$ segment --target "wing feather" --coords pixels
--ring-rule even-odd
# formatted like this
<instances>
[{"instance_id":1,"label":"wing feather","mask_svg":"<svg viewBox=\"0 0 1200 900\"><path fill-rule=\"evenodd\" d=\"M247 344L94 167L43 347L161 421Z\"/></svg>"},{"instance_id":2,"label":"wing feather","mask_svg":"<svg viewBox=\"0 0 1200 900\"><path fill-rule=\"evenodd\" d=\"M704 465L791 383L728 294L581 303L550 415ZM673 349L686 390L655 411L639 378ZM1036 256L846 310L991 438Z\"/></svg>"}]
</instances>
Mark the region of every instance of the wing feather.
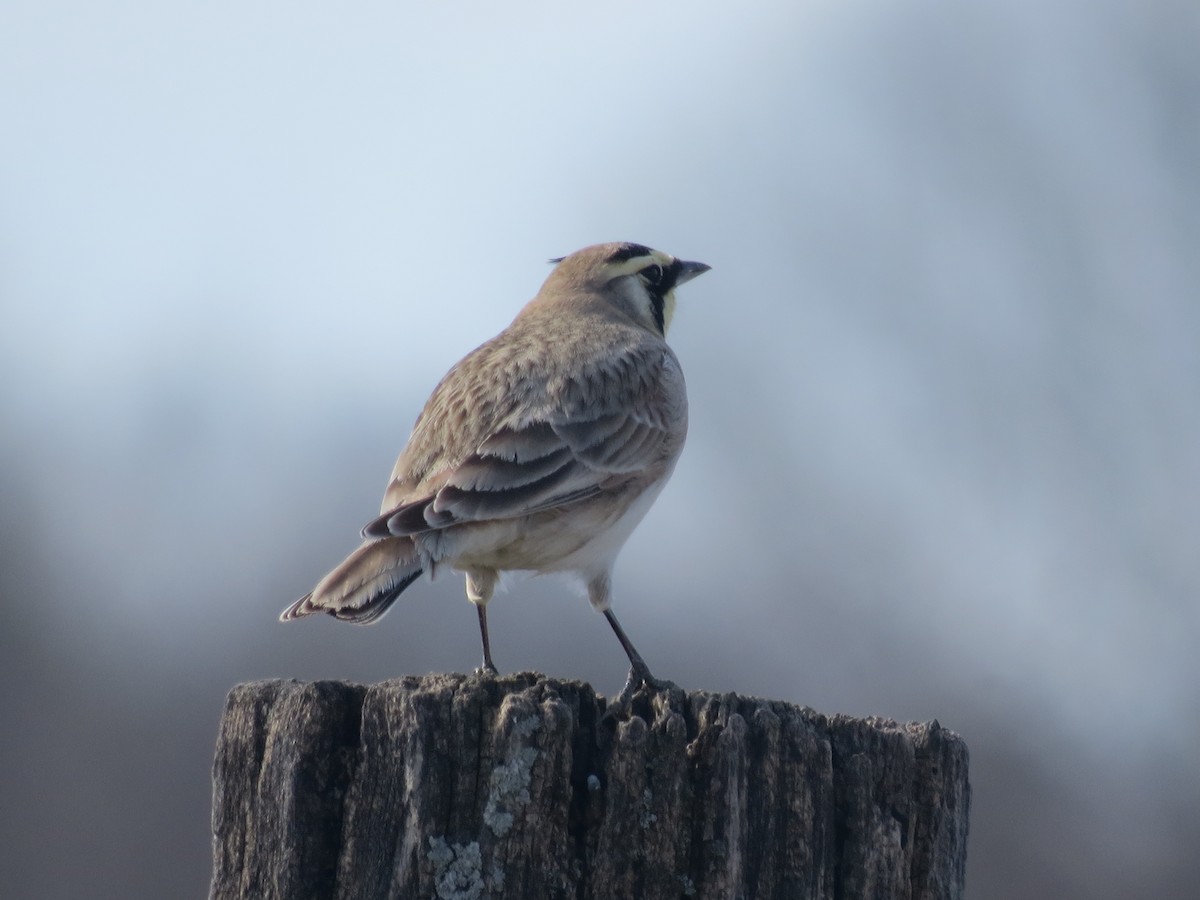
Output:
<instances>
[{"instance_id":1,"label":"wing feather","mask_svg":"<svg viewBox=\"0 0 1200 900\"><path fill-rule=\"evenodd\" d=\"M581 454L592 448L602 445L624 426L629 418L624 412L587 418L574 418L556 423L551 427L555 434L577 454Z\"/></svg>"},{"instance_id":2,"label":"wing feather","mask_svg":"<svg viewBox=\"0 0 1200 900\"><path fill-rule=\"evenodd\" d=\"M570 448L560 444L554 451L544 456L523 462L480 453L470 457L451 473L446 484L460 491L505 492L538 482L561 470L571 461L572 455Z\"/></svg>"},{"instance_id":3,"label":"wing feather","mask_svg":"<svg viewBox=\"0 0 1200 900\"><path fill-rule=\"evenodd\" d=\"M625 428L603 445L601 458L595 463L612 472L630 472L640 470L648 459L652 459L663 441L664 433L662 429L642 422L632 422L630 427Z\"/></svg>"},{"instance_id":4,"label":"wing feather","mask_svg":"<svg viewBox=\"0 0 1200 900\"><path fill-rule=\"evenodd\" d=\"M549 421L535 421L523 427L502 426L484 438L476 453L481 456L489 456L516 463L523 463L550 455L561 449L562 442Z\"/></svg>"},{"instance_id":5,"label":"wing feather","mask_svg":"<svg viewBox=\"0 0 1200 900\"><path fill-rule=\"evenodd\" d=\"M471 450L456 463L442 456L444 467L409 481L402 470L403 454L388 495L393 504L362 530L367 538L423 533L463 523L510 519L575 503L626 482L644 472L657 474L679 451L686 426L686 401L677 360L661 345L652 352L632 355L591 373L581 397L581 382L543 383L525 403L511 405L509 414L476 440Z\"/></svg>"},{"instance_id":6,"label":"wing feather","mask_svg":"<svg viewBox=\"0 0 1200 900\"><path fill-rule=\"evenodd\" d=\"M591 489L597 483L593 472L573 460L542 479L501 490L466 490L450 485L440 490L428 507L436 514L449 514L455 522L510 518L529 514L531 511L560 505L563 497L577 495L581 491Z\"/></svg>"}]
</instances>

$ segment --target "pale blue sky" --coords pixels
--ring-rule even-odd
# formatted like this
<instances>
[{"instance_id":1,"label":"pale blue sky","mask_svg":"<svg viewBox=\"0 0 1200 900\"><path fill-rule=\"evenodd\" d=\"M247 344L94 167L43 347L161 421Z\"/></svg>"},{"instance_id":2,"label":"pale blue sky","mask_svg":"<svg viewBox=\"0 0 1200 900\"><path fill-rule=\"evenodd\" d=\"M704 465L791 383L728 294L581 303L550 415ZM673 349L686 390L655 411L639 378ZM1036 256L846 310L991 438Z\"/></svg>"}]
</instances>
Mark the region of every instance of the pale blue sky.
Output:
<instances>
[{"instance_id":1,"label":"pale blue sky","mask_svg":"<svg viewBox=\"0 0 1200 900\"><path fill-rule=\"evenodd\" d=\"M4 505L41 595L4 598L33 622L22 659L73 659L79 683L173 684L202 670L216 690L260 675L379 678L475 665L474 624L456 578L415 587L374 630L310 621L284 628L273 617L354 545L423 399L452 362L505 325L546 276L546 259L597 241L631 238L714 267L683 291L671 338L689 377L693 429L679 470L618 563L615 607L654 669L686 686L766 694L832 711L939 720L967 735L978 786L972 864L980 897L1004 895L993 876L1007 866L995 799L1008 785L989 764L992 740L1064 784L1080 854L1110 853L1119 871L1150 867L1184 800L1197 798L1200 481L1200 253L1200 15L1186 2L979 3L966 7L910 0L858 3L403 5L7 3L0 15L0 404ZM498 664L620 686L622 657L599 618L558 583L518 583L494 605ZM1110 834L1091 813L1095 783L1132 818ZM1049 850L1037 871L1081 884Z\"/></svg>"}]
</instances>

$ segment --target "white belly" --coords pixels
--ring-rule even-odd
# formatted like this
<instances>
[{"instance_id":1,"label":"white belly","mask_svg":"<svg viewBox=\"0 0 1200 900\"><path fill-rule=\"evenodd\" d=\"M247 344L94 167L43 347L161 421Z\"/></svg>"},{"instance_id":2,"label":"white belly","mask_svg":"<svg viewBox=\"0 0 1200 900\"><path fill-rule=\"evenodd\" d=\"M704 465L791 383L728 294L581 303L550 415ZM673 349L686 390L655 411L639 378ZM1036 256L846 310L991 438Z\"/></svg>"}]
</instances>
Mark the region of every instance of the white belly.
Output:
<instances>
[{"instance_id":1,"label":"white belly","mask_svg":"<svg viewBox=\"0 0 1200 900\"><path fill-rule=\"evenodd\" d=\"M624 544L651 507L667 481L668 475L646 489L633 501L615 521L596 533L594 537L578 549L543 571L576 571L586 575L597 574L610 569Z\"/></svg>"},{"instance_id":2,"label":"white belly","mask_svg":"<svg viewBox=\"0 0 1200 900\"><path fill-rule=\"evenodd\" d=\"M524 518L463 525L415 536L421 555L432 563L448 564L457 570L490 569L497 571L578 572L586 578L609 571L623 545L654 502L670 475L653 483L630 501L627 496L603 496L574 505Z\"/></svg>"}]
</instances>

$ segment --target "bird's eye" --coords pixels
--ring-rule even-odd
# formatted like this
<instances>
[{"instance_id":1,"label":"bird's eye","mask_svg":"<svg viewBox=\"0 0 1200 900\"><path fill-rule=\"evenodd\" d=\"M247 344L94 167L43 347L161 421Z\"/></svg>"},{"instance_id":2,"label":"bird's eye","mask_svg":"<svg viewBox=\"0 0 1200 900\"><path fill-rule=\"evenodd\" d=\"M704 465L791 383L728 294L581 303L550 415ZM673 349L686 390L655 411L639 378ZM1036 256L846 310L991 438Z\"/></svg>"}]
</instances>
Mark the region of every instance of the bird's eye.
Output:
<instances>
[{"instance_id":1,"label":"bird's eye","mask_svg":"<svg viewBox=\"0 0 1200 900\"><path fill-rule=\"evenodd\" d=\"M661 283L663 276L663 270L661 266L654 264L642 269L640 273L650 287L654 287Z\"/></svg>"}]
</instances>

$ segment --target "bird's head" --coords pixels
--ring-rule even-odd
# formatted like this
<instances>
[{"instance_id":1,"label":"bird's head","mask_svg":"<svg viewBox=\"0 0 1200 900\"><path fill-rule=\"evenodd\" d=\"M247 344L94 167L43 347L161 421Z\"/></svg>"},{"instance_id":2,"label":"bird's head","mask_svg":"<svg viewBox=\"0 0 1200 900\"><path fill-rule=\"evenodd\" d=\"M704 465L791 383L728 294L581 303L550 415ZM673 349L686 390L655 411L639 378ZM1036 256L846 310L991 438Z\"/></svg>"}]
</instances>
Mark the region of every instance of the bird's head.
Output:
<instances>
[{"instance_id":1,"label":"bird's head","mask_svg":"<svg viewBox=\"0 0 1200 900\"><path fill-rule=\"evenodd\" d=\"M594 245L553 261L557 265L542 291L582 291L601 295L648 330L665 337L675 310L674 288L711 269L707 264L682 260L640 244L623 242Z\"/></svg>"}]
</instances>

